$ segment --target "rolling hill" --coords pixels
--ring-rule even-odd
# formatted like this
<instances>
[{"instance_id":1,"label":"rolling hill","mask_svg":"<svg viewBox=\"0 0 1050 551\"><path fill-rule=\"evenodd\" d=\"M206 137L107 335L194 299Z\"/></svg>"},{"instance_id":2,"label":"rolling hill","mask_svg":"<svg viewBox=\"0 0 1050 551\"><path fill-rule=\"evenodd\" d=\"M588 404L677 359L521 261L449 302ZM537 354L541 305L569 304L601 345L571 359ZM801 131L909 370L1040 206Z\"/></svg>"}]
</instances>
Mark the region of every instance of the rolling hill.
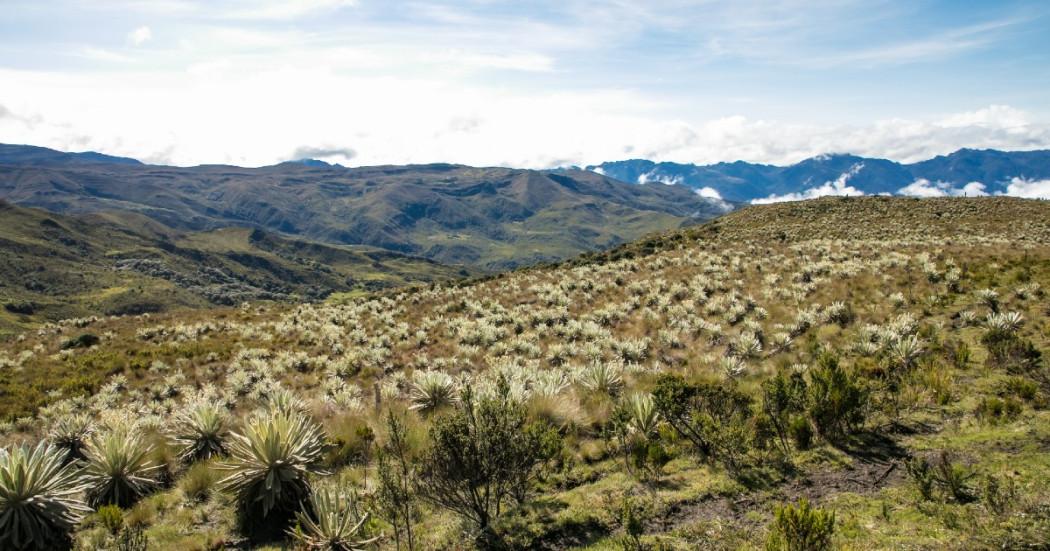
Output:
<instances>
[{"instance_id":1,"label":"rolling hill","mask_svg":"<svg viewBox=\"0 0 1050 551\"><path fill-rule=\"evenodd\" d=\"M463 264L490 270L570 257L581 252L606 248L650 233L699 222L723 213L728 204L703 198L684 187L665 186L639 187L582 170L556 172L446 165L395 166L352 168L308 162L291 162L260 168L205 166L186 168L144 165L119 159L112 161L97 154L71 154L20 146L0 147L0 197L16 204L62 213L81 214L114 211L139 214L181 231L208 231L226 227L249 227L329 244L368 245L449 264Z\"/></svg>"},{"instance_id":2,"label":"rolling hill","mask_svg":"<svg viewBox=\"0 0 1050 551\"><path fill-rule=\"evenodd\" d=\"M133 314L163 311L173 308L236 304L250 300L319 300L335 292L367 291L401 285L462 277L469 272L403 254L362 246L337 246L291 239L257 229L227 228L202 232L179 232L138 214L112 213L67 216L0 202L0 334L34 322L94 315Z\"/></svg>"}]
</instances>

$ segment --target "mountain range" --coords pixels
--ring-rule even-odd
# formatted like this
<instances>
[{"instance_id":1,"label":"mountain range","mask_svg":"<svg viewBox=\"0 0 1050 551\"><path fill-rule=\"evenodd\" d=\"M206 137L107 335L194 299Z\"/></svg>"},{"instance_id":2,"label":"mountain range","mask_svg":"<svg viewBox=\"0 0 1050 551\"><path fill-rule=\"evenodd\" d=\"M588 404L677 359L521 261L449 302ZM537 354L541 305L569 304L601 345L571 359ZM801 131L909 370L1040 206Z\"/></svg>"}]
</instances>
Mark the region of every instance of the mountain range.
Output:
<instances>
[{"instance_id":1,"label":"mountain range","mask_svg":"<svg viewBox=\"0 0 1050 551\"><path fill-rule=\"evenodd\" d=\"M811 198L824 195L860 195L889 194L923 196L1002 194L1022 195L1027 184L1050 179L1050 150L1009 152L994 150L961 149L953 153L916 163L904 164L889 160L844 154L820 155L789 166L778 166L737 161L703 165L657 162L641 159L607 162L585 168L623 181L643 184L653 182L685 185L707 196L738 202L768 202Z\"/></svg>"},{"instance_id":2,"label":"mountain range","mask_svg":"<svg viewBox=\"0 0 1050 551\"><path fill-rule=\"evenodd\" d=\"M135 160L90 153L65 153L37 147L0 145L0 198L15 204L70 215L117 213L141 215L175 231L198 232L234 227L258 229L295 238L336 245L366 245L451 265L490 270L556 260L630 241L648 233L688 225L717 216L728 208L723 202L701 197L682 186L637 186L584 170L541 171L504 168L480 168L447 164L350 168L307 160L258 168L212 165L185 168L142 164Z\"/></svg>"}]
</instances>

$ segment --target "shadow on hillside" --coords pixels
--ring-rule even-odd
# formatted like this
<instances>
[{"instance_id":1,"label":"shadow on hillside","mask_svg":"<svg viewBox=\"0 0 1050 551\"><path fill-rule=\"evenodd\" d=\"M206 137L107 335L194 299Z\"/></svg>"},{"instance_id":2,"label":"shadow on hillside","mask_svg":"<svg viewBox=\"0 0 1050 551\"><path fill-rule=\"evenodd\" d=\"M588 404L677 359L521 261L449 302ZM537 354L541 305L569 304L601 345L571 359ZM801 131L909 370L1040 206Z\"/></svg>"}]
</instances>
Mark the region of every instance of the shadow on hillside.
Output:
<instances>
[{"instance_id":1,"label":"shadow on hillside","mask_svg":"<svg viewBox=\"0 0 1050 551\"><path fill-rule=\"evenodd\" d=\"M836 447L845 453L858 460L871 463L886 463L910 457L908 451L899 445L897 441L884 433L872 432L864 432L853 435L847 440L836 444Z\"/></svg>"}]
</instances>

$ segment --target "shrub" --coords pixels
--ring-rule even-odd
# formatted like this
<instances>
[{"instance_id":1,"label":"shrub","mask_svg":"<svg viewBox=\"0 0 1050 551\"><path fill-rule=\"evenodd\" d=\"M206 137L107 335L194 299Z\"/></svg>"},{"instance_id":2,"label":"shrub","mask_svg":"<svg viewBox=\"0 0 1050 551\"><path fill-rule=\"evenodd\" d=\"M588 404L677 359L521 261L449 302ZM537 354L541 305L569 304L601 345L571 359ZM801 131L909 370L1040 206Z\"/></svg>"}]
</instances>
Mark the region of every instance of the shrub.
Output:
<instances>
[{"instance_id":1,"label":"shrub","mask_svg":"<svg viewBox=\"0 0 1050 551\"><path fill-rule=\"evenodd\" d=\"M212 465L208 462L199 462L189 468L179 481L179 487L187 498L192 501L203 501L209 498L215 487L218 481L218 475Z\"/></svg>"},{"instance_id":2,"label":"shrub","mask_svg":"<svg viewBox=\"0 0 1050 551\"><path fill-rule=\"evenodd\" d=\"M241 433L232 433L229 448L229 459L218 468L231 473L220 481L220 487L236 495L243 529L255 538L269 538L283 532L293 515L311 494L307 474L318 471L317 466L323 452L324 436L321 428L304 414L292 411L269 411L252 417Z\"/></svg>"},{"instance_id":3,"label":"shrub","mask_svg":"<svg viewBox=\"0 0 1050 551\"><path fill-rule=\"evenodd\" d=\"M473 524L485 537L492 522L499 517L506 502L511 498L521 503L525 501L532 483L544 464L555 456L561 448L561 437L548 423L528 421L524 405L512 399L507 381L501 377L493 395L475 399L471 388L465 389L454 411L438 419L431 427L429 433L429 446L421 461L420 490L423 498L440 507L450 510Z\"/></svg>"},{"instance_id":4,"label":"shrub","mask_svg":"<svg viewBox=\"0 0 1050 551\"><path fill-rule=\"evenodd\" d=\"M90 510L76 497L85 488L73 466L65 464L65 452L52 445L41 443L34 448L22 446L11 449L0 449L0 548L21 550L66 548L69 544L69 534Z\"/></svg>"},{"instance_id":5,"label":"shrub","mask_svg":"<svg viewBox=\"0 0 1050 551\"><path fill-rule=\"evenodd\" d=\"M1020 414L1023 408L1022 403L1015 398L1011 397L1004 399L997 397L985 397L978 404L975 410L975 415L979 420L993 424L1014 419Z\"/></svg>"},{"instance_id":6,"label":"shrub","mask_svg":"<svg viewBox=\"0 0 1050 551\"><path fill-rule=\"evenodd\" d=\"M835 440L856 431L863 422L868 399L868 393L854 377L839 365L837 358L829 354L822 354L817 367L810 371L809 396L809 415L821 436L830 440Z\"/></svg>"},{"instance_id":7,"label":"shrub","mask_svg":"<svg viewBox=\"0 0 1050 551\"><path fill-rule=\"evenodd\" d=\"M130 527L120 532L117 538L115 547L117 551L147 551L149 548L149 540L144 530L140 527Z\"/></svg>"},{"instance_id":8,"label":"shrub","mask_svg":"<svg viewBox=\"0 0 1050 551\"><path fill-rule=\"evenodd\" d=\"M800 450L806 450L811 447L814 434L810 421L804 416L793 417L789 426L790 435L796 446Z\"/></svg>"},{"instance_id":9,"label":"shrub","mask_svg":"<svg viewBox=\"0 0 1050 551\"><path fill-rule=\"evenodd\" d=\"M115 535L120 532L124 525L123 511L117 505L106 505L99 508L96 513L96 518L98 523L107 530L110 534Z\"/></svg>"},{"instance_id":10,"label":"shrub","mask_svg":"<svg viewBox=\"0 0 1050 551\"><path fill-rule=\"evenodd\" d=\"M176 418L175 423L175 441L181 448L178 453L179 460L185 463L189 463L227 454L225 441L229 433L229 417L224 408L220 406L206 403L202 403L191 407Z\"/></svg>"},{"instance_id":11,"label":"shrub","mask_svg":"<svg viewBox=\"0 0 1050 551\"><path fill-rule=\"evenodd\" d=\"M350 493L331 488L323 488L309 496L310 507L296 514L298 525L289 534L304 548L310 550L341 551L355 551L362 550L378 541L380 537L367 538L367 525L369 514L360 512L355 497Z\"/></svg>"},{"instance_id":12,"label":"shrub","mask_svg":"<svg viewBox=\"0 0 1050 551\"><path fill-rule=\"evenodd\" d=\"M1042 360L1042 354L1030 340L1022 338L1014 333L1000 329L991 329L984 334L981 340L988 350L988 357L986 362L989 367L1004 369L1009 373L1021 375L1028 374L1041 366Z\"/></svg>"},{"instance_id":13,"label":"shrub","mask_svg":"<svg viewBox=\"0 0 1050 551\"><path fill-rule=\"evenodd\" d=\"M741 458L750 448L754 432L750 426L752 401L750 397L740 392L727 383L688 383L680 376L673 374L664 374L658 380L653 396L659 413L678 435L688 440L703 457L720 460L731 470L736 470Z\"/></svg>"},{"instance_id":14,"label":"shrub","mask_svg":"<svg viewBox=\"0 0 1050 551\"><path fill-rule=\"evenodd\" d=\"M810 505L804 497L796 504L776 507L772 526L766 544L767 551L824 551L832 548L831 542L835 526L835 514Z\"/></svg>"},{"instance_id":15,"label":"shrub","mask_svg":"<svg viewBox=\"0 0 1050 551\"><path fill-rule=\"evenodd\" d=\"M99 343L101 338L91 333L85 333L75 337L71 338L62 343L61 349L66 350L77 348L89 348Z\"/></svg>"},{"instance_id":16,"label":"shrub","mask_svg":"<svg viewBox=\"0 0 1050 551\"><path fill-rule=\"evenodd\" d=\"M402 419L389 412L387 417L388 439L377 452L376 463L377 487L373 498L376 506L377 514L393 526L396 548L401 549L402 539L409 550L414 549L413 523L419 518L418 497L417 493L418 485L417 472L411 461L411 452L407 436L407 430Z\"/></svg>"},{"instance_id":17,"label":"shrub","mask_svg":"<svg viewBox=\"0 0 1050 551\"><path fill-rule=\"evenodd\" d=\"M789 375L785 370L781 370L762 384L762 410L770 425L775 432L785 454L789 452L787 441L789 434L793 434L797 420L794 416L804 411L806 403L806 384L802 374L797 371L792 371ZM800 449L808 447L809 438L806 436L806 445ZM808 422L802 419L808 429Z\"/></svg>"},{"instance_id":18,"label":"shrub","mask_svg":"<svg viewBox=\"0 0 1050 551\"><path fill-rule=\"evenodd\" d=\"M159 484L158 477L161 466L149 458L154 447L142 437L142 433L125 426L120 426L94 435L88 441L84 451L87 461L84 471L88 485L87 492L88 503L93 507L111 504L124 508L128 507Z\"/></svg>"},{"instance_id":19,"label":"shrub","mask_svg":"<svg viewBox=\"0 0 1050 551\"><path fill-rule=\"evenodd\" d=\"M330 468L340 467L353 463L367 464L370 459L375 439L375 433L363 418L357 415L337 416L329 425L328 433L332 443L331 447L325 454L325 465Z\"/></svg>"},{"instance_id":20,"label":"shrub","mask_svg":"<svg viewBox=\"0 0 1050 551\"><path fill-rule=\"evenodd\" d=\"M974 500L973 492L969 485L969 481L975 476L969 469L952 461L949 453L942 451L933 462L923 458L913 459L906 463L906 468L908 475L924 500L932 500L936 498L955 501L959 503L967 503Z\"/></svg>"}]
</instances>

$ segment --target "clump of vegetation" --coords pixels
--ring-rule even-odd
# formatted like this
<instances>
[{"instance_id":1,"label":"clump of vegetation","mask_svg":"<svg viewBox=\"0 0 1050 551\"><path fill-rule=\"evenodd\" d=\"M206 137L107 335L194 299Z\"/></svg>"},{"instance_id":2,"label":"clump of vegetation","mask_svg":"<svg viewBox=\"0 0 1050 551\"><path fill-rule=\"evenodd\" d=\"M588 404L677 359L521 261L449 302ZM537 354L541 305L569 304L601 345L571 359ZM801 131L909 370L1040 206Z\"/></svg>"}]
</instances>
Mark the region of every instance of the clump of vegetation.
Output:
<instances>
[{"instance_id":1,"label":"clump of vegetation","mask_svg":"<svg viewBox=\"0 0 1050 551\"><path fill-rule=\"evenodd\" d=\"M379 540L381 536L367 537L367 524L369 520L369 514L360 512L356 498L352 494L332 488L322 488L309 496L309 512L300 512L295 515L298 523L291 533L296 542L306 549L332 551L363 551Z\"/></svg>"},{"instance_id":2,"label":"clump of vegetation","mask_svg":"<svg viewBox=\"0 0 1050 551\"><path fill-rule=\"evenodd\" d=\"M186 463L190 463L218 456L224 456L227 452L226 441L230 431L228 415L221 406L205 403L195 405L178 416L175 421L175 433L174 440L182 448L179 452L179 459Z\"/></svg>"},{"instance_id":3,"label":"clump of vegetation","mask_svg":"<svg viewBox=\"0 0 1050 551\"><path fill-rule=\"evenodd\" d=\"M271 537L283 531L293 516L312 494L308 475L315 472L323 450L324 438L321 428L306 416L297 412L271 410L254 416L241 431L232 433L229 447L229 459L219 467L229 473L220 483L223 489L234 494L237 498L241 521L247 531L257 537Z\"/></svg>"},{"instance_id":4,"label":"clump of vegetation","mask_svg":"<svg viewBox=\"0 0 1050 551\"><path fill-rule=\"evenodd\" d=\"M767 551L824 551L832 549L832 538L836 524L835 514L813 506L805 498L796 503L777 507L774 516L774 520L766 544Z\"/></svg>"},{"instance_id":5,"label":"clump of vegetation","mask_svg":"<svg viewBox=\"0 0 1050 551\"><path fill-rule=\"evenodd\" d=\"M70 533L90 510L79 498L85 487L79 474L73 466L66 463L63 451L51 445L41 443L32 448L21 446L9 450L0 448L0 548L17 550L37 550L68 548Z\"/></svg>"},{"instance_id":6,"label":"clump of vegetation","mask_svg":"<svg viewBox=\"0 0 1050 551\"><path fill-rule=\"evenodd\" d=\"M544 464L560 451L561 438L555 429L543 422L529 421L526 407L510 395L510 386L506 380L500 380L494 394L478 396L469 386L465 389L454 411L436 420L430 429L428 449L423 454L419 476L421 496L429 502L453 512L470 522L484 539L489 536L490 527L511 502L525 503L535 479L540 473Z\"/></svg>"},{"instance_id":7,"label":"clump of vegetation","mask_svg":"<svg viewBox=\"0 0 1050 551\"><path fill-rule=\"evenodd\" d=\"M94 434L88 441L84 450L86 461L84 473L87 484L87 502L95 508L105 505L115 505L125 509L154 489L159 483L161 465L150 458L155 448L146 440L141 432L123 423L108 430Z\"/></svg>"}]
</instances>

